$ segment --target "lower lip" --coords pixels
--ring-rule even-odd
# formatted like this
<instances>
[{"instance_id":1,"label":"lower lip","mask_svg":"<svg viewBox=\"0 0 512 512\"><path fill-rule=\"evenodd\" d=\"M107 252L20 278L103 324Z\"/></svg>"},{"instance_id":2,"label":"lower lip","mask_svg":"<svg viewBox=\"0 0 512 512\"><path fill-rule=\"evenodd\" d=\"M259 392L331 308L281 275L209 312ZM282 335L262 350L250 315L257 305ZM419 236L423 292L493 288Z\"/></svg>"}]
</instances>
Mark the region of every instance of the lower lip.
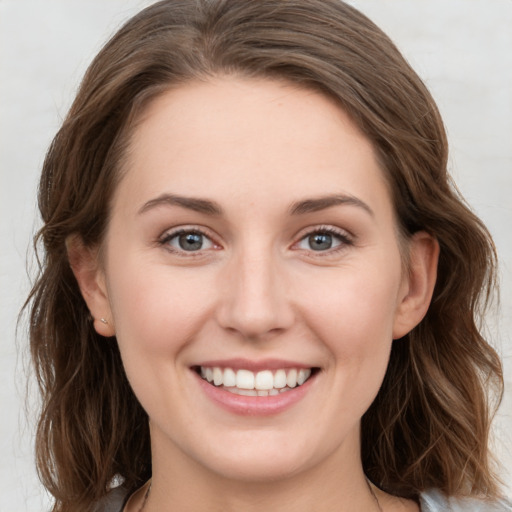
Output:
<instances>
[{"instance_id":1,"label":"lower lip","mask_svg":"<svg viewBox=\"0 0 512 512\"><path fill-rule=\"evenodd\" d=\"M215 403L226 410L237 415L254 416L267 416L279 414L291 407L302 399L306 395L310 388L315 376L310 377L304 384L288 391L271 396L244 396L235 394L213 385L204 380L195 372L193 372L200 386L207 396Z\"/></svg>"}]
</instances>

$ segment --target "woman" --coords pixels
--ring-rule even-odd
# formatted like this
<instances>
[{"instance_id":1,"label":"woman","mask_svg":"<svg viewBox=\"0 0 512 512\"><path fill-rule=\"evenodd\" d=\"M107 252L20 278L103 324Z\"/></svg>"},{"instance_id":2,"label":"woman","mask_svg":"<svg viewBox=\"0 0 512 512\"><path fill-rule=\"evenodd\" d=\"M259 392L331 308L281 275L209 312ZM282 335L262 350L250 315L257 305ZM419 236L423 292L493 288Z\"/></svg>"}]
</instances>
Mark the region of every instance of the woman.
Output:
<instances>
[{"instance_id":1,"label":"woman","mask_svg":"<svg viewBox=\"0 0 512 512\"><path fill-rule=\"evenodd\" d=\"M489 385L498 399L502 388L501 361L476 328L477 315L494 289L495 252L488 232L455 192L446 173L447 147L442 121L430 94L387 37L358 11L338 1L189 1L161 1L132 18L107 44L89 68L74 103L47 155L40 184L40 209L45 224L39 235L45 251L42 273L31 295L31 348L44 399L37 440L38 466L43 482L55 498L55 510L279 510L352 511L507 510L491 467L487 445L490 418Z\"/></svg>"}]
</instances>

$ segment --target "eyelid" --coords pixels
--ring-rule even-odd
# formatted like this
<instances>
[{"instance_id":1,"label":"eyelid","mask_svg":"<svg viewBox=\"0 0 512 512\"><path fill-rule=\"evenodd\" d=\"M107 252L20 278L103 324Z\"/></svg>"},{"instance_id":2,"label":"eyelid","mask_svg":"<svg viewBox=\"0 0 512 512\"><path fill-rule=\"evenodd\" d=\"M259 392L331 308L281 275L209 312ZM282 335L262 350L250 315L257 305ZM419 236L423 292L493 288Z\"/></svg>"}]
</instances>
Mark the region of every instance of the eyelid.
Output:
<instances>
[{"instance_id":1,"label":"eyelid","mask_svg":"<svg viewBox=\"0 0 512 512\"><path fill-rule=\"evenodd\" d=\"M159 245L165 246L166 249L171 252L178 255L188 257L200 256L205 252L214 249L218 249L221 247L216 238L211 232L210 230L202 226L196 225L181 225L166 230L158 237L157 241ZM188 251L170 246L169 241L178 236L187 233L197 233L208 239L211 243L212 247L205 249L200 249L196 251Z\"/></svg>"},{"instance_id":2,"label":"eyelid","mask_svg":"<svg viewBox=\"0 0 512 512\"><path fill-rule=\"evenodd\" d=\"M213 249L222 249L221 244L217 241L217 237L209 229L199 225L181 225L165 230L157 239L158 244L163 246L172 253L189 257L199 256ZM348 230L331 225L316 225L302 229L296 236L291 248L297 250L313 253L316 256L326 256L334 253L354 244L354 240L355 236ZM172 247L167 243L175 237L187 233L199 233L211 242L213 247L205 249L200 249L196 251L187 251ZM301 249L296 246L306 238L316 233L327 233L339 239L340 243L335 247L322 251L317 251L305 249Z\"/></svg>"},{"instance_id":3,"label":"eyelid","mask_svg":"<svg viewBox=\"0 0 512 512\"><path fill-rule=\"evenodd\" d=\"M330 225L318 225L314 226L311 226L302 230L297 234L296 241L292 244L292 248L297 248L297 250L306 251L312 253L316 256L326 256L334 253L354 244L354 235L345 229ZM317 233L326 233L337 237L341 243L334 247L323 251L317 251L305 249L302 249L295 247L307 237Z\"/></svg>"}]
</instances>

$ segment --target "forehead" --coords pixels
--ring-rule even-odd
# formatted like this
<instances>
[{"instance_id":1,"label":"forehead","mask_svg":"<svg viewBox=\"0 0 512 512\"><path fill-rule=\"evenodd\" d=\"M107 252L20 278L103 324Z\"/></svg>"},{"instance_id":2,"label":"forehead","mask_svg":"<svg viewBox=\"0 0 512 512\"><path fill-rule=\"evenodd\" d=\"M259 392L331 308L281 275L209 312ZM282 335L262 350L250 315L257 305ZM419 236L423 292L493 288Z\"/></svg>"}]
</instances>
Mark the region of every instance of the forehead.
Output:
<instances>
[{"instance_id":1,"label":"forehead","mask_svg":"<svg viewBox=\"0 0 512 512\"><path fill-rule=\"evenodd\" d=\"M220 78L206 82L192 82L165 92L152 100L140 116L131 138L128 159L120 189L130 189L131 200L137 201L137 196L155 196L165 191L185 195L226 197L235 194L242 201L252 201L280 193L298 201L305 194L310 196L346 192L375 201L372 195L382 195L382 187L387 188L371 144L341 108L331 98L309 89L299 88L294 84L267 80Z\"/></svg>"}]
</instances>

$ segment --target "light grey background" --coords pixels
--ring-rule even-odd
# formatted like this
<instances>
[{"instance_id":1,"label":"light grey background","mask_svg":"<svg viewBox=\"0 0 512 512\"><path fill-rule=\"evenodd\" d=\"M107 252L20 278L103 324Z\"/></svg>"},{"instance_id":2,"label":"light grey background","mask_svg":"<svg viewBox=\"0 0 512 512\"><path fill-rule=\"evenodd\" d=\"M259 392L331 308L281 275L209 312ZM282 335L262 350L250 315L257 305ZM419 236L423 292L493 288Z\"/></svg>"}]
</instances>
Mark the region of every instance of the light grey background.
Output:
<instances>
[{"instance_id":1,"label":"light grey background","mask_svg":"<svg viewBox=\"0 0 512 512\"><path fill-rule=\"evenodd\" d=\"M22 322L15 344L15 330L17 314L29 289L29 280L25 270L30 239L38 225L35 201L38 176L46 148L63 118L86 66L105 40L127 18L149 2L143 0L0 0L0 291L0 403L2 414L0 422L0 511L39 511L47 508L48 500L38 483L33 466L33 412L26 420L26 323ZM352 0L353 4L367 14L391 36L430 88L444 116L451 145L450 168L466 198L487 224L495 238L501 260L502 292L501 311L490 317L490 328L495 344L504 357L507 391L495 427L496 450L504 465L502 475L512 492L512 242L512 12L512 0ZM27 409L32 412L36 394L33 385ZM33 267L33 258L30 254L28 260Z\"/></svg>"}]
</instances>

